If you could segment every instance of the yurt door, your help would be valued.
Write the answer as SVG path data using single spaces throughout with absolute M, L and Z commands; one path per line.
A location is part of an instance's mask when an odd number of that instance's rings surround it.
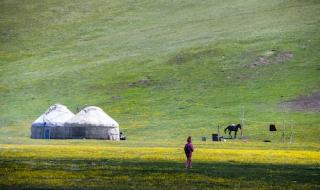
M 49 139 L 50 137 L 50 133 L 49 129 L 45 129 L 44 137 L 45 139 Z

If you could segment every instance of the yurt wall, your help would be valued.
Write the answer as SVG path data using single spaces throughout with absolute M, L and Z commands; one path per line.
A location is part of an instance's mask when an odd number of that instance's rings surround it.
M 91 139 L 109 139 L 108 132 L 108 128 L 104 127 L 92 126 L 88 127 L 86 127 L 86 138 Z
M 86 132 L 85 127 L 80 127 L 74 126 L 76 127 L 66 127 L 69 128 L 70 132 L 69 133 L 69 137 L 73 139 L 81 139 L 86 138 Z
M 41 126 L 32 126 L 31 129 L 31 138 L 36 139 L 42 139 L 43 137 L 43 129 L 45 129 Z

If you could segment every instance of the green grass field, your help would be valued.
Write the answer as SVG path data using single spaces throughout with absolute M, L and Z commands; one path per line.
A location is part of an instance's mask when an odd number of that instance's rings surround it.
M 125 147 L 62 145 L 2 145 L 0 154 L 1 158 L 0 162 L 4 170 L 0 170 L 0 175 L 3 176 L 0 186 L 14 188 L 33 188 L 94 189 L 208 189 L 214 188 L 225 189 L 302 189 L 314 189 L 320 187 L 317 181 L 320 153 L 316 151 L 256 150 L 215 149 L 213 145 L 197 150 L 193 158 L 194 162 L 193 169 L 186 170 L 183 165 L 184 157 L 180 148 L 140 147 Z
M 177 1 L 48 1 L 26 1 L 2 0 L 0 6 L 0 189 L 208 189 L 212 188 L 225 189 L 319 189 L 320 164 L 319 151 L 320 118 L 319 98 L 315 98 L 305 107 L 289 106 L 305 97 L 314 97 L 320 90 L 320 3 L 316 0 L 289 0 Z M 100 106 L 120 124 L 120 128 L 129 139 L 125 142 L 110 142 L 95 140 L 30 140 L 30 124 L 53 103 L 62 103 L 73 111 L 85 105 Z M 243 138 L 220 143 L 201 142 L 201 137 L 216 133 L 219 124 L 221 132 L 227 124 L 240 122 L 243 111 L 245 116 Z M 182 148 L 188 135 L 193 136 L 193 143 L 197 149 L 194 155 L 194 168 L 187 172 L 183 166 L 184 157 Z M 271 134 L 268 130 L 268 125 L 273 122 L 277 125 L 278 132 Z M 266 144 L 264 140 L 272 140 Z

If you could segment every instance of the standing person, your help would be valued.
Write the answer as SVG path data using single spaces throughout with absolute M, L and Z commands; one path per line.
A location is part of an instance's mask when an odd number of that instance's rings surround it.
M 194 150 L 192 143 L 191 137 L 190 135 L 187 139 L 187 145 L 186 143 L 184 149 L 186 156 L 187 159 L 186 164 L 186 168 L 192 168 L 192 162 L 191 157 L 192 159 L 192 153 Z

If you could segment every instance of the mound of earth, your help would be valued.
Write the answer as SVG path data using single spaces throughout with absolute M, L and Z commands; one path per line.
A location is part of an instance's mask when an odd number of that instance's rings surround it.
M 278 52 L 275 50 L 271 50 L 273 51 L 269 51 L 263 55 L 258 56 L 256 60 L 252 63 L 245 66 L 252 68 L 259 66 L 273 64 L 281 64 L 292 59 L 293 59 L 293 53 L 289 51 L 282 51 Z
M 320 112 L 320 91 L 315 93 L 314 93 L 309 96 L 301 96 L 298 98 L 294 100 L 281 103 L 281 106 L 285 108 L 286 109 L 290 110 L 303 111 L 307 111 Z

